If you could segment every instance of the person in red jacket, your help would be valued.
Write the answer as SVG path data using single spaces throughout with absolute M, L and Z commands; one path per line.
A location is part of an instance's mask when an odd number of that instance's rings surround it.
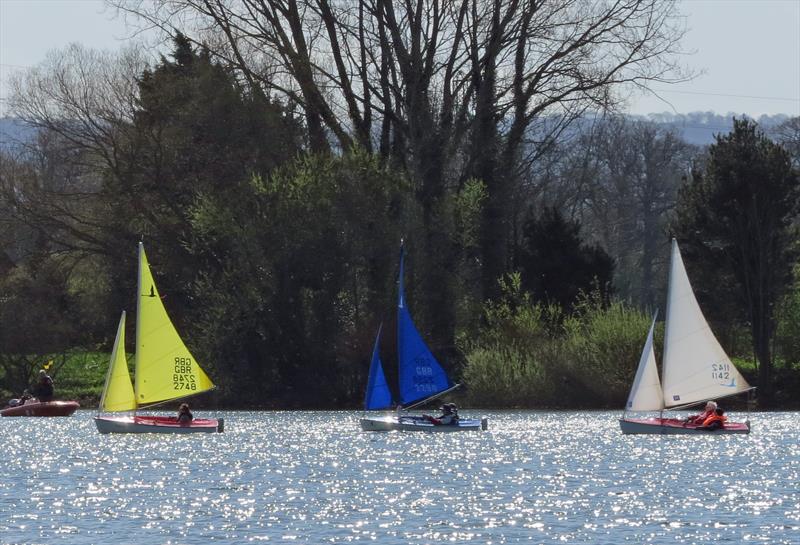
M 715 414 L 715 412 L 718 408 L 717 403 L 713 401 L 708 401 L 703 412 L 699 414 L 691 416 L 687 418 L 686 423 L 700 426 L 704 423 L 707 418 Z
M 724 428 L 724 424 L 727 419 L 724 415 L 723 409 L 717 408 L 714 414 L 706 418 L 701 427 L 700 428 L 707 430 L 714 430 Z

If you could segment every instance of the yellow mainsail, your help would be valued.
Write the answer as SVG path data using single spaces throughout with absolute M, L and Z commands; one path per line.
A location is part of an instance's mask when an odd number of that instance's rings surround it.
M 115 341 L 112 352 L 103 392 L 100 402 L 100 410 L 108 412 L 130 411 L 136 409 L 136 403 L 127 365 L 125 350 L 125 328 L 126 314 L 123 310 L 121 317 Z
M 166 312 L 157 289 L 141 242 L 139 242 L 139 253 L 138 309 L 136 331 L 135 376 L 135 398 L 137 405 L 141 405 L 180 398 L 200 393 L 212 389 L 214 385 L 198 364 L 183 342 Z

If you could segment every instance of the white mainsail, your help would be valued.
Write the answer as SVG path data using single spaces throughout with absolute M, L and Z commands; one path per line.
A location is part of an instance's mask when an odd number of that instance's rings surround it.
M 718 342 L 705 319 L 695 297 L 675 239 L 673 238 L 667 307 L 663 363 L 663 398 L 665 407 L 673 407 L 731 395 L 749 390 L 750 386 L 740 374 Z
M 654 316 L 640 360 L 632 387 L 626 405 L 626 410 L 637 411 L 662 411 L 664 407 L 663 395 L 657 369 L 654 348 L 654 330 L 657 316 Z

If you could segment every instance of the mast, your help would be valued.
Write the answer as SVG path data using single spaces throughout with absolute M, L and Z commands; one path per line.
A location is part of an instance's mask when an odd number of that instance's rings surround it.
M 671 241 L 671 249 L 670 266 L 668 280 L 667 298 L 665 316 L 665 321 L 664 342 L 662 354 L 662 366 L 661 383 L 663 388 L 667 372 L 666 369 L 667 356 L 669 347 L 669 337 L 671 330 L 670 326 L 673 309 L 670 295 L 674 285 L 675 263 L 677 248 L 677 239 L 673 237 Z M 662 390 L 662 397 L 664 397 L 662 405 L 666 405 L 667 401 Z M 663 413 L 663 406 L 661 410 Z
M 136 312 L 135 337 L 134 368 L 134 399 L 138 408 L 138 403 L 139 393 L 138 389 L 139 383 L 139 376 L 141 336 L 141 312 L 142 282 L 143 254 L 144 252 L 142 240 L 138 245 L 138 260 Z

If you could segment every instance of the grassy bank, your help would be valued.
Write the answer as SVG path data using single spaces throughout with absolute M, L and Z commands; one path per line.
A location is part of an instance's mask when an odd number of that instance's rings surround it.
M 91 352 L 74 350 L 63 354 L 56 354 L 33 358 L 29 358 L 29 367 L 26 371 L 29 377 L 29 383 L 33 383 L 39 369 L 43 368 L 49 362 L 53 362 L 48 370 L 54 381 L 56 399 L 73 399 L 79 401 L 82 407 L 96 407 L 102 392 L 109 361 L 110 354 L 103 352 Z M 22 391 L 15 391 L 12 382 L 3 373 L 0 377 L 0 383 L 3 387 L 0 391 L 3 400 L 19 396 Z M 132 369 L 132 357 L 129 357 L 129 368 Z

